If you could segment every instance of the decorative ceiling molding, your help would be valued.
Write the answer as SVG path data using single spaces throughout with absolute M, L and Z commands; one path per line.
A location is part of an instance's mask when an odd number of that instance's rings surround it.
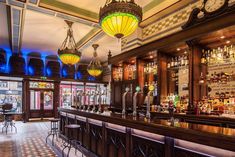
M 84 44 L 80 47 L 79 48 L 80 51 L 82 51 L 87 48 L 89 47 L 94 43 L 103 37 L 105 34 L 102 30 L 99 30 L 98 32 L 87 40 L 86 39 L 86 43 L 85 41 Z
M 21 1 L 11 0 L 0 0 L 0 3 L 2 3 L 6 5 L 22 8 L 34 11 L 53 16 L 60 18 L 62 18 L 64 20 L 69 20 L 75 22 L 81 23 L 86 25 L 98 28 L 100 28 L 99 23 L 93 21 L 78 17 L 78 16 L 73 15 L 62 12 L 61 12 L 47 8 L 41 7 L 39 5 L 41 1 L 39 0 L 29 0 L 25 3 Z
M 90 39 L 95 38 L 93 37 L 100 33 L 101 29 L 93 28 L 92 30 L 79 41 L 78 41 L 76 45 L 77 49 L 79 49 L 85 45 Z
M 11 33 L 10 37 L 11 43 L 11 49 L 13 53 L 19 53 L 20 51 L 22 35 L 23 18 L 23 14 L 24 10 L 20 8 L 16 7 L 10 6 L 10 8 L 8 12 L 8 19 L 10 19 L 10 27 Z
M 77 8 L 79 7 L 74 6 L 64 3 L 54 0 L 41 0 L 39 4 L 39 6 L 45 8 L 50 9 L 55 11 L 64 13 L 70 15 L 80 17 L 80 18 L 88 20 L 94 22 L 98 23 L 98 13 L 93 12 L 86 10 L 82 8 Z

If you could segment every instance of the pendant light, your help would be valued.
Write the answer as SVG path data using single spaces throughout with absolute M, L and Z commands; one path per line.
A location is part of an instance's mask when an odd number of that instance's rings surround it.
M 137 29 L 138 25 L 142 20 L 142 8 L 133 1 L 135 0 L 107 0 L 104 7 L 100 9 L 99 17 L 99 21 L 102 28 L 104 32 L 113 37 L 120 38 L 128 36 L 134 32 Z
M 81 57 L 81 52 L 76 49 L 76 43 L 73 35 L 73 31 L 72 28 L 73 22 L 72 22 L 65 20 L 69 28 L 68 27 L 67 35 L 61 46 L 58 50 L 58 54 L 60 59 L 62 62 L 63 63 L 69 65 L 73 65 L 79 62 Z
M 101 64 L 98 58 L 97 53 L 97 48 L 100 46 L 97 44 L 93 44 L 92 46 L 94 49 L 93 57 L 90 63 L 87 68 L 88 73 L 92 76 L 95 77 L 99 76 L 100 75 L 101 75 L 103 69 Z

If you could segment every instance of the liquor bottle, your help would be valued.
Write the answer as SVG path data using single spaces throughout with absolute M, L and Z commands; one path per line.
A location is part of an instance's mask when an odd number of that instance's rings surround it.
M 133 80 L 136 79 L 136 66 L 134 64 L 132 67 L 132 78 Z
M 171 61 L 171 68 L 175 67 L 174 66 L 174 58 L 172 56 Z
M 171 63 L 169 61 L 167 64 L 167 68 L 171 68 Z
M 128 68 L 128 80 L 132 80 L 132 76 L 133 72 L 131 66 L 129 64 L 127 68 Z
M 176 56 L 174 62 L 174 67 L 178 67 L 178 60 Z
M 185 61 L 185 66 L 188 66 L 189 62 L 189 60 L 188 55 L 185 55 L 185 58 L 184 61 L 185 59 L 184 63 Z
M 206 51 L 206 63 L 210 63 L 210 60 L 209 51 Z
M 206 57 L 205 50 L 202 50 L 202 52 L 201 63 L 204 64 L 206 63 Z

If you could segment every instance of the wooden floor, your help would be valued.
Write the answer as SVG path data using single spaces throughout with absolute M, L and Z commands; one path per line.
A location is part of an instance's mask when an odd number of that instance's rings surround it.
M 55 140 L 55 146 L 51 146 L 51 138 L 49 138 L 47 145 L 45 139 L 47 135 L 50 128 L 50 123 L 48 122 L 30 122 L 26 123 L 20 122 L 16 122 L 17 132 L 17 134 L 14 129 L 13 127 L 12 133 L 10 128 L 8 129 L 8 133 L 2 132 L 2 128 L 0 133 L 0 157 L 60 157 L 62 156 L 61 151 L 62 141 L 61 139 Z M 72 157 L 82 157 L 81 153 L 79 151 L 75 156 L 75 153 L 73 149 L 72 149 L 69 156 Z M 0 128 L 3 126 L 2 124 Z M 66 149 L 65 152 L 67 152 Z M 67 155 L 66 153 L 65 156 Z

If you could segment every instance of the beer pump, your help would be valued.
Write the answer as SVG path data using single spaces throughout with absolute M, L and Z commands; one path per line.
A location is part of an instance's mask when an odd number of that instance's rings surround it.
M 90 91 L 87 91 L 87 95 L 86 93 L 87 97 L 87 102 L 88 102 L 87 106 L 87 110 L 85 111 L 89 112 L 90 106 L 90 94 L 91 96 Z
M 93 107 L 91 112 L 95 112 L 96 107 L 96 103 L 97 95 L 95 91 L 92 92 L 93 100 Z
M 82 98 L 83 92 L 81 90 L 78 95 L 79 97 L 79 107 L 77 108 L 82 109 Z
M 102 104 L 102 94 L 101 87 L 99 87 L 99 91 L 97 91 L 98 97 L 98 108 L 97 113 L 101 113 L 102 111 L 101 102 Z
M 150 107 L 151 103 L 150 98 L 153 93 L 154 89 L 154 86 L 152 85 L 149 86 L 149 91 L 147 95 L 147 105 L 146 118 L 149 119 L 150 119 L 151 115 L 150 114 Z
M 82 104 L 82 108 L 81 106 L 82 111 L 84 111 L 86 107 L 85 106 L 85 101 L 86 93 L 84 92 L 82 92 L 82 102 L 81 100 Z
M 139 86 L 136 87 L 136 92 L 134 93 L 133 100 L 133 116 L 136 117 L 137 115 L 137 97 L 140 92 L 140 90 L 141 90 Z
M 126 86 L 125 92 L 122 97 L 122 115 L 125 116 L 126 112 L 126 96 L 130 89 L 127 87 Z

